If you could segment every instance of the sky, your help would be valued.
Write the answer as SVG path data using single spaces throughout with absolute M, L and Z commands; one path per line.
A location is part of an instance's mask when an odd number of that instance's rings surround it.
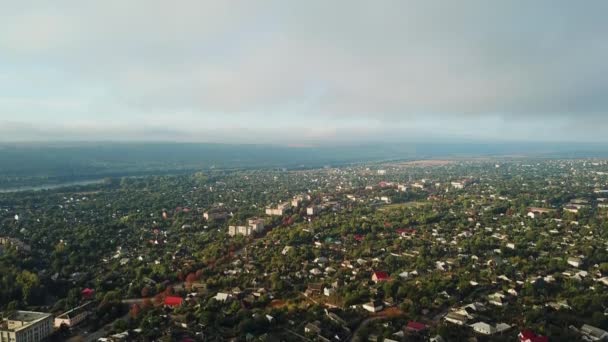
M 608 142 L 608 2 L 601 0 L 576 1 L 546 0 L 449 1 L 321 0 L 289 1 L 124 0 L 47 2 L 23 0 L 3 2 L 0 14 L 0 141 L 177 141 L 298 145 L 423 141 L 537 141 Z

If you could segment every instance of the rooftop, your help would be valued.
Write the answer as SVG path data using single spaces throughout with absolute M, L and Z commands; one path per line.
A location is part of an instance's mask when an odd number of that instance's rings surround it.
M 47 313 L 24 311 L 17 311 L 6 319 L 1 322 L 0 326 L 0 330 L 7 331 L 17 331 L 37 322 L 45 319 L 51 317 L 51 314 Z

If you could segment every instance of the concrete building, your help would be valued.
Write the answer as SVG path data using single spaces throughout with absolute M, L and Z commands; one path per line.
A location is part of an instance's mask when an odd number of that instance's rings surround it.
M 297 195 L 296 197 L 295 195 L 291 201 L 291 206 L 294 207 L 299 207 L 302 202 L 303 202 L 304 198 L 304 196 L 302 195 Z
M 249 228 L 250 226 L 254 232 L 258 232 L 259 233 L 264 231 L 264 220 L 256 217 L 254 218 L 250 218 L 248 221 Z
M 252 227 L 241 225 L 243 226 L 234 226 L 232 225 L 228 227 L 228 234 L 231 236 L 240 235 L 249 236 L 253 234 L 253 230 Z
M 255 233 L 259 233 L 264 231 L 264 220 L 259 218 L 252 218 L 248 220 L 248 226 L 243 225 L 237 226 L 232 225 L 228 227 L 228 234 L 231 236 L 240 235 L 249 236 Z
M 291 208 L 291 203 L 289 202 L 286 202 L 278 204 L 276 208 L 271 207 L 267 207 L 265 211 L 266 215 L 273 216 L 282 216 L 285 214 L 287 210 Z
M 15 238 L 7 237 L 0 237 L 0 246 L 3 246 L 15 248 L 17 251 L 24 252 L 31 252 L 31 247 L 20 240 Z
M 0 325 L 0 342 L 36 342 L 44 340 L 52 333 L 53 327 L 53 319 L 51 314 L 47 313 L 24 311 L 17 311 L 9 317 L 4 319 Z
M 227 219 L 229 215 L 228 211 L 223 208 L 215 208 L 210 210 L 203 213 L 203 215 L 204 219 L 208 221 L 211 220 L 223 220 Z
M 542 217 L 542 215 L 550 214 L 551 213 L 555 211 L 553 209 L 543 208 L 534 207 L 530 207 L 529 209 L 528 207 L 528 212 L 527 216 L 531 218 L 537 218 Z
M 464 182 L 454 181 L 455 182 L 451 182 L 451 186 L 457 189 L 464 189 L 465 186 Z
M 307 208 L 307 215 L 309 216 L 313 216 L 318 214 L 320 210 L 321 209 L 317 206 L 311 206 Z

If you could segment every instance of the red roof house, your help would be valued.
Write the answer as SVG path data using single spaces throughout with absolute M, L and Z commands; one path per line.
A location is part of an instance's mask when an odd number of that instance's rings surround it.
M 417 231 L 414 229 L 398 228 L 400 229 L 396 229 L 396 233 L 399 235 L 403 236 L 413 234 Z
M 413 332 L 421 332 L 425 330 L 426 330 L 427 326 L 424 324 L 419 322 L 413 321 L 409 321 L 405 329 L 408 331 Z
M 536 335 L 532 330 L 527 329 L 522 331 L 518 334 L 519 341 L 522 342 L 548 342 L 549 340 L 547 336 Z
M 372 281 L 374 281 L 376 283 L 383 281 L 387 281 L 390 280 L 388 273 L 380 271 L 374 271 L 372 275 Z
M 166 306 L 173 307 L 177 307 L 181 306 L 183 302 L 183 298 L 175 296 L 166 296 L 164 300 L 164 305 Z
M 85 299 L 91 299 L 93 296 L 95 292 L 94 290 L 89 288 L 86 288 L 81 291 L 82 298 L 83 297 Z
M 360 242 L 364 240 L 364 236 L 359 234 L 355 234 L 354 237 L 355 240 Z

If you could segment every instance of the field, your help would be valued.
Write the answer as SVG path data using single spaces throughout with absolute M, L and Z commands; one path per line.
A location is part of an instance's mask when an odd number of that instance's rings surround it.
M 379 208 L 378 210 L 385 211 L 401 209 L 414 207 L 418 208 L 428 204 L 428 202 L 412 201 L 413 202 L 398 203 L 385 205 Z

